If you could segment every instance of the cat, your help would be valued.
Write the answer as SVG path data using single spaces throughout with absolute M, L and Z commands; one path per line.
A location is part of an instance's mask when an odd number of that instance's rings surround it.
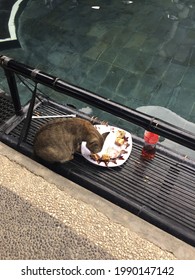
M 48 162 L 53 163 L 57 162 L 64 163 L 74 158 L 74 153 L 80 151 L 82 141 L 86 141 L 86 146 L 93 154 L 97 153 L 101 151 L 106 137 L 109 133 L 100 134 L 90 121 L 79 118 L 60 118 L 48 122 L 41 127 L 37 132 L 34 139 L 33 147 L 35 156 L 37 156 L 42 159 Z

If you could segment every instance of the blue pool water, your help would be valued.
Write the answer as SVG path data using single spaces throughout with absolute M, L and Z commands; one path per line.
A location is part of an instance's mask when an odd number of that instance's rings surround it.
M 107 98 L 166 120 L 182 126 L 191 131 L 195 132 L 195 77 L 195 0 L 166 0 L 162 1 L 156 0 L 136 0 L 132 1 L 110 0 L 105 1 L 101 0 L 43 0 L 37 1 L 29 0 L 17 20 L 17 38 L 21 46 L 14 49 L 2 49 L 1 53 L 12 57 L 17 60 L 47 72 L 74 84 L 92 91 Z M 43 89 L 46 94 L 62 103 L 72 103 L 78 108 L 86 108 L 88 105 L 60 95 L 49 90 Z M 114 121 L 113 117 L 92 108 L 87 109 L 102 118 Z M 30 95 L 21 84 L 22 101 L 26 102 Z M 6 83 L 1 70 L 1 79 L 0 86 L 4 89 Z M 121 120 L 115 118 L 114 122 L 118 125 L 123 125 Z M 143 130 L 132 128 L 138 134 L 143 134 Z M 5 5 L 6 1 L 1 0 L 0 5 Z

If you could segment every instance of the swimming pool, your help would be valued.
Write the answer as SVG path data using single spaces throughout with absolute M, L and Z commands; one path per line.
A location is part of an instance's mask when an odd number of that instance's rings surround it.
M 140 0 L 131 1 L 75 0 L 64 1 L 60 0 L 47 0 L 37 1 L 29 0 L 17 22 L 17 37 L 21 47 L 9 49 L 2 49 L 1 53 L 12 57 L 17 60 L 47 72 L 74 84 L 92 91 L 107 98 L 133 108 L 161 118 L 195 132 L 195 81 L 194 77 L 195 71 L 195 9 L 193 1 L 186 1 L 172 0 L 158 1 L 150 0 L 146 1 Z M 72 103 L 79 109 L 87 107 L 90 112 L 104 119 L 108 119 L 118 125 L 122 125 L 122 121 L 99 111 L 94 108 L 90 108 L 75 100 L 65 98 L 53 92 L 47 92 L 46 94 L 62 103 Z M 21 94 L 24 104 L 30 95 L 21 84 Z M 135 133 L 141 135 L 144 130 L 132 127 Z M 1 87 L 5 88 L 5 80 L 1 72 Z

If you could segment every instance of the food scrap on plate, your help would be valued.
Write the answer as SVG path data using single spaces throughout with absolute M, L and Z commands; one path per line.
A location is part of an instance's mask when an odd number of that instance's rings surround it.
M 86 159 L 94 164 L 104 167 L 113 167 L 121 165 L 127 160 L 131 152 L 132 146 L 132 138 L 130 133 L 122 129 L 113 126 L 97 125 L 96 126 L 97 130 L 102 134 L 106 132 L 110 132 L 106 138 L 101 152 L 94 154 L 89 151 L 86 146 L 86 143 L 82 143 L 81 150 L 82 154 Z
M 117 160 L 124 160 L 123 155 L 127 153 L 128 153 L 125 149 L 129 146 L 128 139 L 128 137 L 125 137 L 125 131 L 123 130 L 118 130 L 116 133 L 116 137 L 114 143 L 116 145 L 119 147 L 124 146 L 124 149 L 119 149 L 116 147 L 108 147 L 105 152 L 101 155 L 97 154 L 90 154 L 91 159 L 92 159 L 98 163 L 104 162 L 107 167 L 110 161 L 111 162 L 115 164 L 117 164 Z

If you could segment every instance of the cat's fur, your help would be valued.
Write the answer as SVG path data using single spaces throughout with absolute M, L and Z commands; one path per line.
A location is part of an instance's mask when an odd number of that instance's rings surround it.
M 63 163 L 70 160 L 74 159 L 74 153 L 80 151 L 82 141 L 86 141 L 86 146 L 92 153 L 96 153 L 100 152 L 103 146 L 104 141 L 108 133 L 101 135 L 93 125 L 89 121 L 79 118 L 60 118 L 48 122 L 41 127 L 38 131 L 35 136 L 34 143 L 34 151 L 35 155 L 49 162 L 58 162 Z

